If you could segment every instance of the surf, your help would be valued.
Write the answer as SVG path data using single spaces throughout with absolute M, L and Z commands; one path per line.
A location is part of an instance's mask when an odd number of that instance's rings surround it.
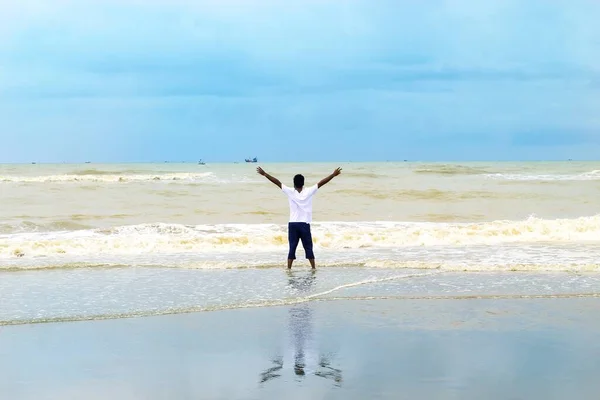
M 6 233 L 0 234 L 0 259 L 11 259 L 15 257 L 41 257 L 70 255 L 81 256 L 94 256 L 100 254 L 118 256 L 129 255 L 204 254 L 282 251 L 287 245 L 287 233 L 285 224 L 219 224 L 191 225 L 159 223 L 119 226 L 110 228 Z M 521 221 L 502 220 L 476 223 L 410 222 L 375 221 L 367 222 L 325 222 L 313 224 L 313 237 L 316 248 L 334 251 L 344 251 L 350 249 L 393 249 L 411 247 L 461 246 L 549 243 L 600 243 L 600 215 L 570 219 L 542 219 L 533 216 Z

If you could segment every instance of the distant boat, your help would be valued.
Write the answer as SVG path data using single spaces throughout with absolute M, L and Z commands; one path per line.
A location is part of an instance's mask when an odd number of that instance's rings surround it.
M 198 162 L 199 165 L 205 165 L 206 164 L 201 158 Z
M 252 158 L 254 159 L 247 159 L 249 158 L 245 159 L 246 164 L 247 163 L 257 163 L 258 159 L 257 161 L 257 157 Z

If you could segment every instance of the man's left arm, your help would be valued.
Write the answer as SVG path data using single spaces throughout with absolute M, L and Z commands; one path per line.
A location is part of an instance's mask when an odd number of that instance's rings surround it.
M 337 168 L 334 172 L 325 178 L 320 181 L 317 186 L 317 188 L 320 188 L 329 182 L 335 177 L 341 174 L 342 169 L 341 168 Z

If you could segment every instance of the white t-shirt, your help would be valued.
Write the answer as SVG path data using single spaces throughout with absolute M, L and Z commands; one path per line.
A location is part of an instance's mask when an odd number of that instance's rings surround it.
M 312 223 L 312 200 L 314 195 L 318 189 L 318 184 L 310 187 L 304 187 L 302 191 L 299 192 L 293 188 L 288 187 L 282 184 L 282 190 L 288 197 L 290 209 L 290 217 L 289 222 L 299 222 Z

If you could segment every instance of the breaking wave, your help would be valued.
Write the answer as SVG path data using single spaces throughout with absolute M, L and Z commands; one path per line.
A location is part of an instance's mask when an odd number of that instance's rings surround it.
M 594 170 L 592 171 L 576 174 L 524 174 L 512 173 L 514 174 L 505 173 L 483 174 L 486 178 L 492 179 L 514 181 L 591 181 L 600 180 L 600 170 Z
M 251 224 L 187 225 L 158 223 L 115 227 L 107 229 L 91 229 L 43 232 L 0 234 L 0 260 L 18 257 L 37 257 L 63 255 L 90 256 L 98 255 L 189 254 L 224 252 L 230 253 L 252 251 L 278 251 L 287 246 L 287 233 L 285 225 L 266 224 Z M 348 249 L 390 249 L 414 246 L 463 246 L 504 244 L 600 242 L 600 216 L 572 219 L 545 220 L 533 217 L 520 221 L 499 221 L 476 223 L 419 223 L 397 222 L 327 222 L 313 225 L 313 237 L 316 247 L 340 251 Z
M 210 181 L 214 176 L 212 172 L 194 173 L 158 173 L 122 174 L 106 171 L 87 170 L 78 173 L 68 174 L 33 176 L 0 176 L 0 182 L 9 183 L 52 183 L 85 182 L 115 183 L 124 182 L 139 182 L 162 181 L 178 181 L 187 182 Z
M 414 173 L 419 174 L 442 175 L 476 175 L 490 173 L 486 169 L 460 165 L 446 164 L 441 165 L 432 165 L 422 166 L 413 170 Z

